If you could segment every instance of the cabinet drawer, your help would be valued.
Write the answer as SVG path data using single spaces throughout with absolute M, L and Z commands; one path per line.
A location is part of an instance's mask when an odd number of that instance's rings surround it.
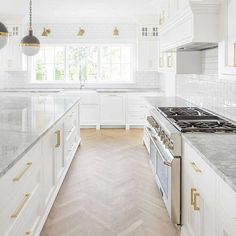
M 184 170 L 182 171 L 186 171 L 191 176 L 193 180 L 197 185 L 198 191 L 206 198 L 210 198 L 211 200 L 215 199 L 215 195 L 216 181 L 216 174 L 201 157 L 194 149 L 187 144 L 185 142 L 183 151 L 184 155 L 183 157 L 184 159 Z
M 67 137 L 70 133 L 72 130 L 73 129 L 77 126 L 78 118 L 78 110 L 76 106 L 75 108 L 74 108 L 67 114 L 65 119 L 64 126 L 65 136 Z
M 41 201 L 40 203 L 41 195 L 41 187 L 39 184 L 32 190 L 34 191 L 29 194 L 31 194 L 29 198 L 26 201 L 23 208 L 21 213 L 13 226 L 7 235 L 10 236 L 23 235 L 21 236 L 29 235 L 33 235 L 35 230 L 38 225 L 40 219 L 41 211 Z
M 35 174 L 40 167 L 41 155 L 41 144 L 40 142 L 34 147 L 18 162 L 0 179 L 0 189 L 4 189 L 4 194 L 0 194 L 0 208 L 5 205 L 6 202 L 12 197 L 18 197 L 23 194 L 24 188 L 30 183 L 32 183 L 34 178 L 35 178 Z
M 24 212 L 28 212 L 32 210 L 28 205 L 33 197 L 33 196 L 36 191 L 36 187 L 39 186 L 40 180 L 40 171 L 39 167 L 36 171 L 36 168 L 33 173 L 30 177 L 30 179 L 27 184 L 23 185 L 21 185 L 21 190 L 17 193 L 12 194 L 8 195 L 8 199 L 3 202 L 1 202 L 0 213 L 1 211 L 0 218 L 1 225 L 0 230 L 0 235 L 5 235 L 14 225 L 18 224 L 18 221 L 22 219 L 22 216 L 24 219 Z M 12 235 L 21 235 L 19 234 L 9 234 Z M 41 197 L 41 194 L 40 196 L 37 197 Z

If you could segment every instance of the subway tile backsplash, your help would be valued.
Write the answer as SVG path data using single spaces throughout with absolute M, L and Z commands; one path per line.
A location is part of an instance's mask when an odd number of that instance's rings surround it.
M 225 117 L 236 121 L 236 77 L 230 77 L 218 76 L 218 49 L 210 49 L 202 52 L 202 75 L 176 75 L 176 84 L 175 91 L 176 95 L 181 97 L 197 105 L 210 110 L 219 114 Z
M 203 107 L 219 114 L 225 117 L 236 121 L 236 78 L 232 78 L 220 77 L 217 75 L 176 75 L 176 95 L 181 97 L 199 106 Z

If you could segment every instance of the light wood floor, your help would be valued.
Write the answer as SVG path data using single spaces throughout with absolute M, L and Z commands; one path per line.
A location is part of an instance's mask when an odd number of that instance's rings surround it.
M 150 169 L 148 161 L 148 155 L 146 150 L 142 143 L 142 130 L 134 130 L 126 131 L 122 129 L 107 129 L 99 131 L 89 130 L 82 130 L 82 143 L 73 162 L 42 231 L 41 236 L 149 236 L 177 236 L 178 232 L 171 223 Z

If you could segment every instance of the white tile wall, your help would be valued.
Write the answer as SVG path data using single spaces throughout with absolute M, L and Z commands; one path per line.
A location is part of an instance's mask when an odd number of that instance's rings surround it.
M 37 84 L 33 83 L 33 84 L 28 81 L 30 81 L 29 76 L 27 72 L 6 72 L 1 78 L 1 72 L 0 75 L 0 87 L 9 88 L 74 88 L 79 88 L 79 84 Z M 85 84 L 85 87 L 90 88 L 159 88 L 160 86 L 160 82 L 159 77 L 157 72 L 136 72 L 135 78 L 135 82 L 134 83 L 126 84 Z
M 219 114 L 235 121 L 236 121 L 236 77 L 230 77 L 218 76 L 218 51 L 217 49 L 202 51 L 202 65 L 203 73 L 200 75 L 176 75 L 176 95 L 181 97 L 197 105 L 208 109 Z

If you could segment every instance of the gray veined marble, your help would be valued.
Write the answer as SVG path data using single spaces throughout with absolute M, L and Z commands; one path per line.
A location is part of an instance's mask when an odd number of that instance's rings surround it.
M 0 95 L 1 104 L 0 102 L 0 177 L 6 173 L 42 136 L 60 119 L 79 101 L 79 97 L 71 95 L 70 96 L 62 95 L 58 96 L 50 95 L 39 96 L 38 94 L 14 96 L 8 96 L 1 94 Z
M 183 134 L 184 140 L 190 144 L 200 155 L 213 170 L 226 182 L 236 191 L 236 134 L 217 134 L 195 133 Z

